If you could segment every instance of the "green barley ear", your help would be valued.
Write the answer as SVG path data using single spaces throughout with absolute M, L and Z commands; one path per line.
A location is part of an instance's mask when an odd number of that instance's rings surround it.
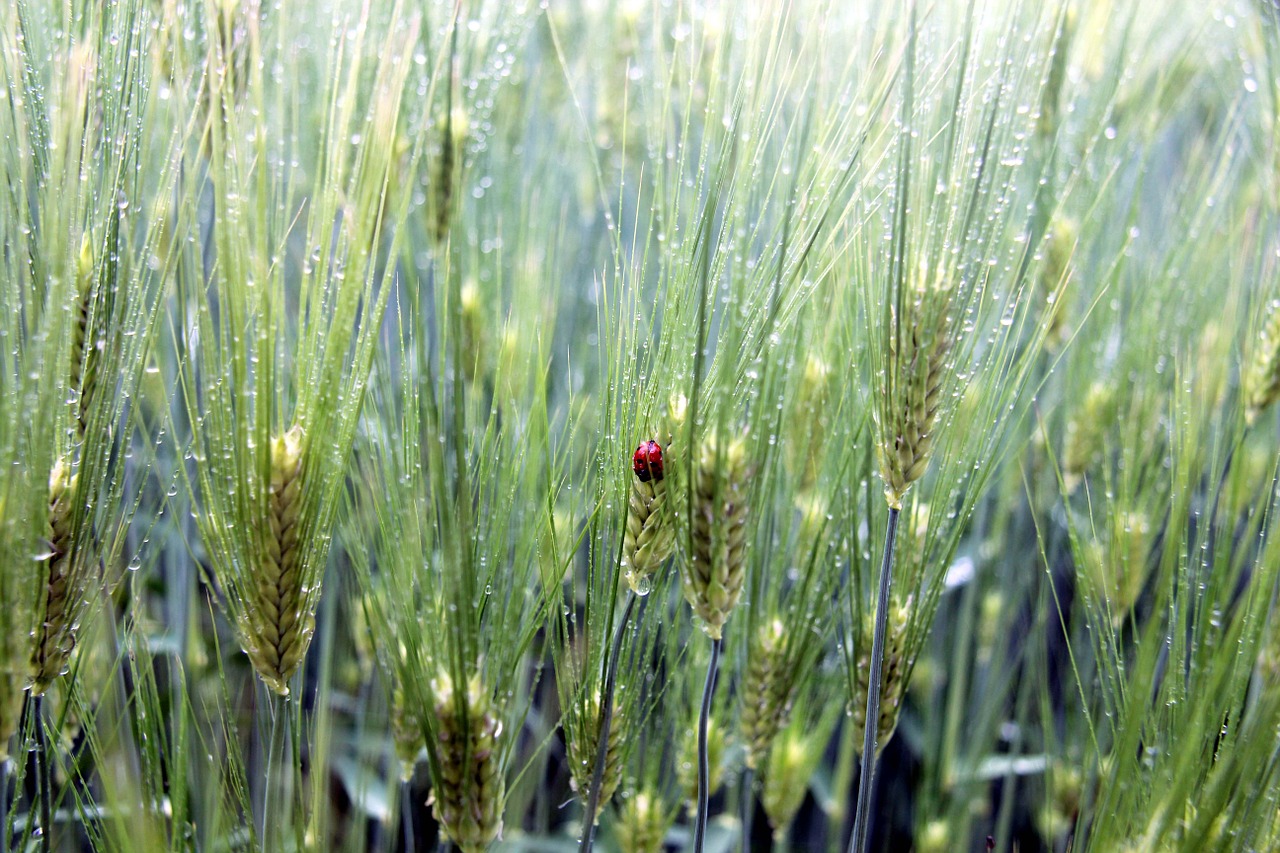
M 800 377 L 799 388 L 794 406 L 794 439 L 788 443 L 788 465 L 797 484 L 796 491 L 802 494 L 808 494 L 817 480 L 823 447 L 830 432 L 831 366 L 816 355 L 809 353 Z
M 455 102 L 441 123 L 443 128 L 440 153 L 435 178 L 435 214 L 433 226 L 433 237 L 438 245 L 443 245 L 448 237 L 454 213 L 455 184 L 458 179 L 459 162 L 465 143 L 470 133 L 470 122 L 465 106 Z
M 1103 453 L 1108 425 L 1115 417 L 1116 399 L 1114 388 L 1110 383 L 1098 381 L 1091 384 L 1080 406 L 1074 410 L 1066 424 L 1062 458 L 1062 470 L 1065 488 L 1069 493 L 1074 491 L 1090 468 L 1099 460 Z
M 786 665 L 782 655 L 784 643 L 784 626 L 780 620 L 775 619 L 758 629 L 749 649 L 747 669 L 741 687 L 743 705 L 741 723 L 742 735 L 746 750 L 746 765 L 753 770 L 761 767 L 779 730 L 783 725 L 790 710 L 790 698 L 787 691 L 788 681 L 781 669 Z
M 303 430 L 296 424 L 283 435 L 272 438 L 268 495 L 268 528 L 264 533 L 262 558 L 247 608 L 248 618 L 243 642 L 247 653 L 260 677 L 276 694 L 289 695 L 288 682 L 302 660 L 314 629 L 314 614 L 306 607 L 299 541 L 299 516 L 303 487 Z
M 774 834 L 775 844 L 782 845 L 785 835 L 803 801 L 814 773 L 822 757 L 826 739 L 804 732 L 797 726 L 790 726 L 779 734 L 769 753 L 764 777 L 761 801 Z
M 487 352 L 486 348 L 485 331 L 488 325 L 484 314 L 478 283 L 473 279 L 467 279 L 460 288 L 461 339 L 460 343 L 461 365 L 464 376 L 468 382 L 475 382 L 478 376 L 483 377 L 487 375 L 486 364 Z
M 650 588 L 649 576 L 660 567 L 671 554 L 675 544 L 675 530 L 668 516 L 667 497 L 667 486 L 664 469 L 673 463 L 669 454 L 655 441 L 643 442 L 636 452 L 634 474 L 631 480 L 626 526 L 624 532 L 622 567 L 626 583 L 638 595 L 646 595 Z
M 615 829 L 618 845 L 622 853 L 661 853 L 664 849 L 664 839 L 674 820 L 674 812 L 655 791 L 642 790 L 625 800 L 620 810 L 620 817 Z
M 398 685 L 391 692 L 390 725 L 396 754 L 401 763 L 401 780 L 407 782 L 411 779 L 420 754 L 425 748 L 424 729 L 416 709 L 409 701 L 402 686 Z
M 1246 409 L 1246 423 L 1251 427 L 1260 415 L 1280 398 L 1280 300 L 1273 300 L 1268 307 L 1268 315 L 1242 379 L 1243 392 Z
M 1079 239 L 1079 224 L 1072 218 L 1060 215 L 1053 222 L 1045 239 L 1045 259 L 1039 277 L 1039 296 L 1045 303 L 1041 309 L 1045 330 L 1045 347 L 1050 352 L 1057 352 L 1066 342 L 1068 328 L 1062 298 L 1072 278 L 1071 260 Z
M 906 658 L 907 636 L 911 618 L 911 601 L 904 604 L 890 604 L 883 660 L 877 739 L 877 753 L 883 750 L 896 728 L 903 698 L 907 687 Z M 869 612 L 865 615 L 856 671 L 857 693 L 852 701 L 853 726 L 855 742 L 862 742 L 866 721 L 866 699 L 869 686 L 870 659 L 875 618 L 874 613 Z
M 1149 518 L 1145 512 L 1136 510 L 1116 510 L 1110 522 L 1110 531 L 1100 533 L 1100 538 L 1087 541 L 1082 550 L 1083 570 L 1100 602 L 1105 602 L 1116 628 L 1124 620 L 1136 603 L 1147 580 L 1148 556 L 1152 548 L 1153 534 Z
M 97 385 L 98 363 L 97 347 L 89 343 L 94 262 L 90 234 L 84 233 L 77 261 L 76 280 L 76 295 L 72 325 L 71 358 L 71 388 L 77 399 L 76 407 L 78 431 L 77 436 L 83 442 L 93 395 Z
M 676 768 L 677 780 L 688 804 L 696 804 L 698 797 L 698 734 L 696 725 L 687 730 L 686 735 L 682 741 Z M 708 738 L 709 796 L 714 796 L 719 790 L 723 782 L 725 757 L 728 745 L 726 731 L 718 724 L 716 716 L 708 718 Z
M 505 783 L 498 756 L 502 725 L 493 712 L 489 695 L 477 675 L 472 677 L 465 691 L 457 690 L 450 676 L 442 671 L 433 684 L 437 725 L 439 775 L 434 792 L 433 813 L 443 832 L 463 853 L 482 853 L 501 833 Z
M 1040 832 L 1047 841 L 1054 842 L 1067 837 L 1068 833 L 1075 827 L 1083 799 L 1083 779 L 1079 768 L 1058 758 L 1052 763 L 1047 782 L 1048 791 L 1046 799 L 1037 815 Z
M 888 355 L 885 393 L 880 395 L 880 424 L 879 462 L 888 506 L 899 509 L 909 487 L 924 474 L 931 456 L 947 372 L 947 362 L 954 343 L 951 314 L 951 288 L 939 277 L 931 279 L 927 265 L 922 262 L 916 286 L 907 288 L 899 305 L 893 309 L 892 333 L 886 336 Z
M 80 565 L 73 548 L 73 516 L 77 493 L 78 477 L 71 473 L 70 461 L 64 456 L 55 465 L 49 477 L 48 551 L 45 561 L 47 571 L 42 599 L 42 610 L 31 659 L 32 694 L 39 697 L 64 671 L 75 644 L 77 623 L 87 594 L 88 574 Z
M 715 641 L 722 637 L 723 627 L 740 598 L 746 573 L 747 467 L 745 457 L 745 442 L 739 436 L 722 449 L 714 438 L 706 438 L 701 449 L 696 477 L 691 536 L 692 554 L 680 564 L 685 598 L 702 621 L 701 628 Z
M 599 723 L 601 708 L 599 689 L 585 703 L 584 713 L 579 725 L 573 727 L 575 737 L 566 732 L 571 788 L 586 805 L 597 756 Z M 596 810 L 596 818 L 602 812 L 621 783 L 624 766 L 625 731 L 627 724 L 627 704 L 621 695 L 616 698 L 607 742 L 605 764 Z

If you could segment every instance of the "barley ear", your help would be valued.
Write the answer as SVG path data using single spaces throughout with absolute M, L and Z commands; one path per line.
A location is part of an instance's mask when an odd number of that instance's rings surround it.
M 906 679 L 908 665 L 906 644 L 912 605 L 909 599 L 906 604 L 898 605 L 890 604 L 883 659 L 877 734 L 877 755 L 882 751 L 896 729 L 902 702 L 907 686 Z M 852 704 L 854 734 L 858 742 L 863 740 L 866 722 L 866 699 L 869 686 L 868 680 L 871 667 L 871 651 L 875 620 L 875 613 L 868 613 L 864 620 L 862 642 L 857 664 L 856 683 L 858 693 Z
M 747 669 L 741 687 L 742 702 L 741 730 L 746 752 L 746 765 L 753 770 L 761 768 L 772 744 L 790 711 L 790 694 L 783 655 L 784 626 L 779 619 L 760 626 L 749 649 Z
M 440 778 L 436 779 L 433 813 L 443 832 L 463 853 L 481 853 L 501 834 L 505 785 L 498 754 L 502 725 L 493 712 L 488 693 L 477 676 L 472 678 L 465 691 L 458 691 L 448 674 L 442 672 L 434 682 L 438 766 Z
M 47 533 L 49 548 L 45 561 L 46 571 L 42 610 L 31 660 L 32 696 L 40 696 L 64 671 L 75 644 L 76 625 L 73 617 L 79 604 L 74 598 L 85 594 L 84 585 L 76 576 L 73 548 L 73 513 L 77 492 L 78 476 L 71 474 L 70 460 L 63 456 L 55 465 L 50 474 L 49 487 L 49 508 Z
M 698 799 L 698 734 L 696 725 L 688 730 L 680 745 L 680 753 L 676 768 L 677 781 L 691 809 Z M 725 731 L 714 716 L 708 718 L 709 796 L 715 796 L 723 783 L 724 771 L 724 758 L 728 745 Z
M 769 753 L 762 791 L 761 802 L 774 833 L 775 845 L 782 846 L 786 831 L 794 819 L 807 793 L 810 779 L 817 763 L 810 753 L 813 747 L 802 733 L 789 728 L 779 734 L 777 742 Z
M 1251 427 L 1260 415 L 1280 398 L 1280 300 L 1270 303 L 1268 316 L 1249 363 L 1245 368 L 1242 382 L 1246 408 L 1246 423 Z
M 926 336 L 917 319 L 913 319 L 902 330 L 901 352 L 896 342 L 891 345 L 891 359 L 900 390 L 893 398 L 890 422 L 879 453 L 884 484 L 884 497 L 892 508 L 901 508 L 902 500 L 911 485 L 923 475 L 933 449 L 933 433 L 942 399 L 942 384 L 951 343 L 941 328 Z M 914 307 L 909 307 L 908 315 L 916 314 Z
M 673 822 L 674 814 L 654 791 L 642 790 L 622 803 L 619 821 L 614 828 L 621 853 L 662 853 L 667 832 Z
M 97 385 L 98 365 L 97 347 L 89 343 L 89 326 L 91 306 L 94 263 L 90 236 L 87 232 L 83 237 L 77 263 L 76 284 L 77 288 L 72 327 L 71 354 L 71 385 L 76 397 L 77 434 L 78 440 L 84 440 L 90 406 Z
M 597 691 L 586 704 L 585 712 L 577 727 L 576 736 L 567 738 L 571 771 L 570 778 L 571 787 L 585 805 L 589 796 L 598 746 L 598 735 L 601 710 L 600 696 Z M 605 764 L 594 818 L 600 815 L 621 783 L 624 766 L 625 727 L 627 723 L 625 703 L 618 698 L 615 702 L 607 740 Z
M 703 442 L 696 475 L 694 507 L 691 532 L 692 554 L 681 565 L 684 596 L 702 622 L 701 628 L 715 641 L 722 637 L 723 627 L 741 595 L 746 569 L 747 470 L 744 441 L 739 437 L 722 450 L 713 438 Z
M 626 526 L 624 532 L 623 559 L 623 574 L 628 585 L 638 596 L 649 593 L 649 577 L 672 553 L 675 543 L 674 527 L 667 517 L 667 486 L 663 473 L 655 472 L 645 480 L 638 474 L 631 479 Z M 666 464 L 671 464 L 669 453 Z
M 949 296 L 942 284 L 926 284 L 923 292 L 909 294 L 903 307 L 900 321 L 893 324 L 896 333 L 888 337 L 888 372 L 879 451 L 879 462 L 888 505 L 898 510 L 909 487 L 924 474 L 931 456 L 947 371 L 947 360 L 953 344 L 948 308 Z M 921 270 L 922 281 L 929 282 L 927 271 Z
M 311 634 L 311 616 L 306 611 L 299 538 L 299 520 L 303 483 L 302 428 L 296 425 L 284 434 L 272 439 L 267 513 L 268 529 L 264 531 L 263 552 L 253 596 L 255 600 L 248 609 L 248 632 L 245 649 L 260 677 L 276 694 L 289 695 L 288 681 L 300 664 Z
M 425 747 L 425 740 L 421 723 L 415 708 L 411 706 L 402 687 L 397 685 L 392 691 L 389 713 L 391 731 L 397 757 L 401 763 L 401 780 L 407 782 L 411 779 L 420 754 Z

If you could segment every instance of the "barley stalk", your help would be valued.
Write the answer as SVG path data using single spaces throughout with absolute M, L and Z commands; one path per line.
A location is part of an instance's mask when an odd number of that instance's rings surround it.
M 439 778 L 435 780 L 433 812 L 445 835 L 465 853 L 480 853 L 501 834 L 505 785 L 498 754 L 502 725 L 493 712 L 490 698 L 478 676 L 473 676 L 465 691 L 457 691 L 448 673 L 440 673 L 434 684 L 437 726 Z
M 267 528 L 264 532 L 261 559 L 254 584 L 246 588 L 252 600 L 246 603 L 247 626 L 244 638 L 245 650 L 259 675 L 271 690 L 280 695 L 289 695 L 288 681 L 300 664 L 313 630 L 313 615 L 308 612 L 301 565 L 302 553 L 298 537 L 300 508 L 303 488 L 303 430 L 296 424 L 289 431 L 271 440 L 270 478 L 268 490 Z
M 9 759 L 9 742 L 20 726 L 24 695 L 28 680 L 28 669 L 25 665 L 17 666 L 13 665 L 20 659 L 12 655 L 13 648 L 7 648 L 4 655 L 5 662 L 0 669 L 0 768 L 4 768 Z M 0 796 L 4 795 L 3 789 L 0 789 Z

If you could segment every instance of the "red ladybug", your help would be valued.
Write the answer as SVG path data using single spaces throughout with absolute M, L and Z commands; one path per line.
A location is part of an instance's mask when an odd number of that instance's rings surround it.
M 661 446 L 655 440 L 647 440 L 638 446 L 633 456 L 633 470 L 636 476 L 641 482 L 656 481 L 662 480 L 664 476 Z

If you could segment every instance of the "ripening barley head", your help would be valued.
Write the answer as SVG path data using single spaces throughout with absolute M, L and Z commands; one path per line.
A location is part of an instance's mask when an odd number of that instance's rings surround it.
M 241 589 L 245 618 L 241 627 L 244 648 L 260 677 L 277 694 L 288 695 L 288 682 L 300 664 L 314 629 L 314 600 L 309 600 L 307 582 L 316 579 L 304 572 L 299 536 L 305 485 L 303 452 L 305 435 L 298 424 L 271 439 L 265 513 L 259 562 L 251 583 Z
M 630 796 L 622 803 L 618 820 L 615 826 L 615 833 L 620 850 L 624 853 L 662 853 L 667 832 L 674 821 L 675 811 L 655 789 L 643 788 Z
M 390 285 L 391 268 L 408 200 L 392 192 L 401 99 L 410 63 L 400 61 L 416 37 L 416 22 L 406 19 L 376 51 L 363 46 L 364 31 L 320 77 L 326 81 L 318 102 L 326 105 L 324 144 L 313 145 L 314 125 L 289 126 L 318 95 L 292 86 L 288 75 L 210 75 L 209 117 L 200 149 L 205 178 L 217 200 L 205 238 L 189 240 L 175 272 L 179 298 L 188 319 L 182 327 L 179 387 L 192 445 L 180 472 L 190 495 L 209 574 L 242 648 L 265 685 L 277 695 L 288 695 L 290 678 L 299 670 L 310 643 L 335 521 Z M 264 130 L 250 104 L 267 102 L 283 106 L 284 134 L 299 136 L 300 170 L 315 176 L 309 187 L 268 167 L 258 147 Z M 233 26 L 234 42 L 212 45 L 250 68 L 306 62 L 304 55 L 276 55 L 279 44 L 245 37 Z M 302 253 L 281 252 L 286 236 L 297 238 Z M 216 25 L 232 23 L 237 11 L 229 6 Z M 395 196 L 397 212 L 384 216 L 386 199 Z
M 788 673 L 788 663 L 785 656 L 785 629 L 780 619 L 774 619 L 760 624 L 749 646 L 747 667 L 741 685 L 742 710 L 740 723 L 748 767 L 754 769 L 761 767 L 778 732 L 785 724 L 789 713 L 795 679 L 794 673 Z
M 642 443 L 634 452 L 623 547 L 622 563 L 624 578 L 629 587 L 638 594 L 647 594 L 651 583 L 649 578 L 673 552 L 675 544 L 675 529 L 671 518 L 665 469 L 671 464 L 670 453 L 664 454 L 662 446 L 655 440 L 650 439 Z
M 502 723 L 495 713 L 487 687 L 477 673 L 463 689 L 458 689 L 450 675 L 443 670 L 431 685 L 435 696 L 436 739 L 435 752 L 440 775 L 435 779 L 433 814 L 442 827 L 442 833 L 464 853 L 481 853 L 501 834 L 505 787 L 505 779 L 499 755 L 503 733 Z
M 691 553 L 681 560 L 680 567 L 684 596 L 700 620 L 700 627 L 713 639 L 721 639 L 724 626 L 741 595 L 746 575 L 748 476 L 745 439 L 740 436 L 725 442 L 710 437 L 704 440 L 700 448 L 694 484 L 693 516 L 690 520 Z
M 1242 390 L 1244 398 L 1246 423 L 1251 426 L 1256 422 L 1260 415 L 1280 398 L 1280 300 L 1273 300 L 1268 306 L 1266 319 L 1253 347 L 1251 356 L 1242 373 Z
M 908 685 L 908 676 L 916 651 L 910 648 L 913 608 L 911 601 L 902 602 L 891 599 L 882 664 L 882 677 L 880 691 L 879 718 L 877 722 L 877 749 L 882 751 L 896 729 Z M 855 742 L 861 742 L 866 724 L 866 700 L 869 683 L 872 642 L 875 621 L 874 614 L 869 611 L 865 616 L 861 636 L 855 673 L 856 693 L 851 702 Z
M 587 697 L 576 714 L 576 724 L 566 724 L 565 729 L 571 787 L 585 806 L 590 793 L 590 786 L 593 779 L 599 743 L 598 736 L 601 718 L 600 694 L 598 689 Z M 626 756 L 626 737 L 629 727 L 634 725 L 629 718 L 629 709 L 625 691 L 619 690 L 614 699 L 614 707 L 607 740 L 604 769 L 594 817 L 599 817 L 621 784 Z
M 909 287 L 896 289 L 896 299 L 888 308 L 889 325 L 884 337 L 885 354 L 883 375 L 877 379 L 875 412 L 878 431 L 878 458 L 887 502 L 891 508 L 900 508 L 906 492 L 924 473 L 930 460 L 941 419 L 950 372 L 949 361 L 956 343 L 953 312 L 953 290 L 945 268 L 931 271 L 927 262 L 921 262 Z

